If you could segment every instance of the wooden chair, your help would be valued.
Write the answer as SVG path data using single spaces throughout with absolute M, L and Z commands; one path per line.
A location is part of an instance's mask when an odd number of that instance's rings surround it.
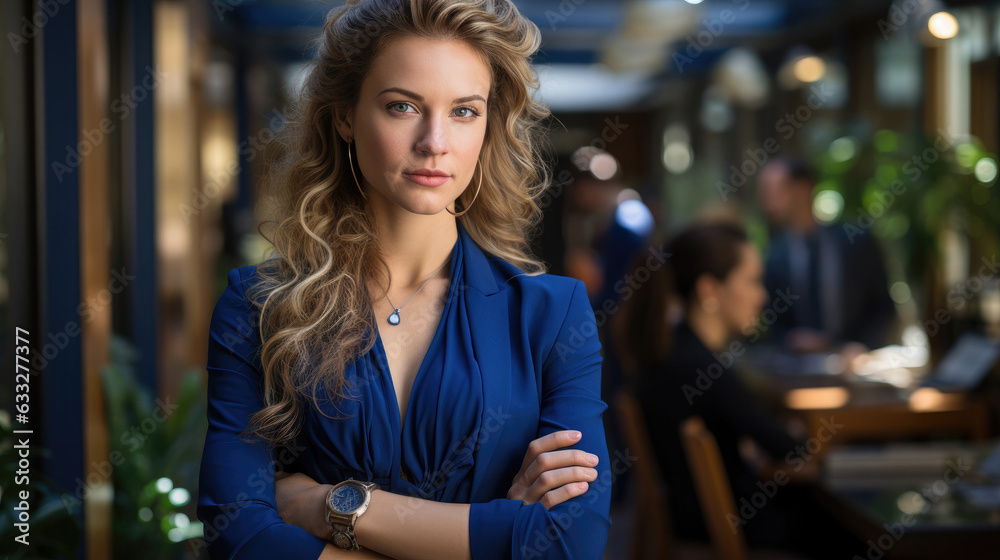
M 802 560 L 801 556 L 784 551 L 770 548 L 748 550 L 742 527 L 738 525 L 732 529 L 726 515 L 738 515 L 734 498 L 715 438 L 706 428 L 702 419 L 698 417 L 691 417 L 681 426 L 681 435 L 686 456 L 694 482 L 706 525 L 712 541 L 712 546 L 716 560 Z
M 641 410 L 641 406 L 635 398 L 626 391 L 620 391 L 615 401 L 615 408 L 620 420 L 625 442 L 631 454 L 641 458 L 634 463 L 635 480 L 638 486 L 637 501 L 635 509 L 629 559 L 636 560 L 651 558 L 660 560 L 671 558 L 671 543 L 669 514 L 663 498 L 663 487 L 659 469 Z
M 716 557 L 720 560 L 748 560 L 748 553 L 742 527 L 737 525 L 734 531 L 727 520 L 727 515 L 738 515 L 732 492 L 715 438 L 706 428 L 701 418 L 692 416 L 681 426 L 681 435 L 687 459 L 702 509 L 705 523 L 712 541 Z

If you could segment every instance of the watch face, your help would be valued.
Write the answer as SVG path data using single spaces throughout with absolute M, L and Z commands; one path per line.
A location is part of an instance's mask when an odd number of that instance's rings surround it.
M 330 505 L 331 509 L 339 513 L 348 514 L 353 512 L 360 508 L 363 504 L 365 499 L 365 493 L 361 488 L 348 484 L 335 489 L 330 498 Z

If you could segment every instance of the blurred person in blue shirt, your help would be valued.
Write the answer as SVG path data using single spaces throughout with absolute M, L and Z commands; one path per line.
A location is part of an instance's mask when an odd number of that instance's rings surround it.
M 785 312 L 778 313 L 767 334 L 773 341 L 794 352 L 819 352 L 834 351 L 846 344 L 859 343 L 870 349 L 885 345 L 896 318 L 896 309 L 888 291 L 888 282 L 884 262 L 877 242 L 869 231 L 846 230 L 839 224 L 818 224 L 813 213 L 815 177 L 809 165 L 801 159 L 789 156 L 771 160 L 760 172 L 757 194 L 760 206 L 768 222 L 777 232 L 770 243 L 766 261 L 765 285 L 771 299 L 787 293 L 792 302 Z

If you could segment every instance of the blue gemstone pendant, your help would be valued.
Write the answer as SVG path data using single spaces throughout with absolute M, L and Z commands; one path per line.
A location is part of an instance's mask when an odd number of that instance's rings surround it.
M 397 308 L 388 318 L 389 324 L 394 325 L 398 325 L 400 322 L 400 309 Z

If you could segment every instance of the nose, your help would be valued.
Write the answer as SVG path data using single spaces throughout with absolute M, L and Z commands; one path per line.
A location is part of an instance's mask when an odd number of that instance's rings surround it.
M 427 120 L 421 131 L 420 137 L 415 147 L 416 151 L 425 155 L 440 155 L 448 152 L 450 148 L 447 129 L 445 124 L 439 118 L 433 117 Z

